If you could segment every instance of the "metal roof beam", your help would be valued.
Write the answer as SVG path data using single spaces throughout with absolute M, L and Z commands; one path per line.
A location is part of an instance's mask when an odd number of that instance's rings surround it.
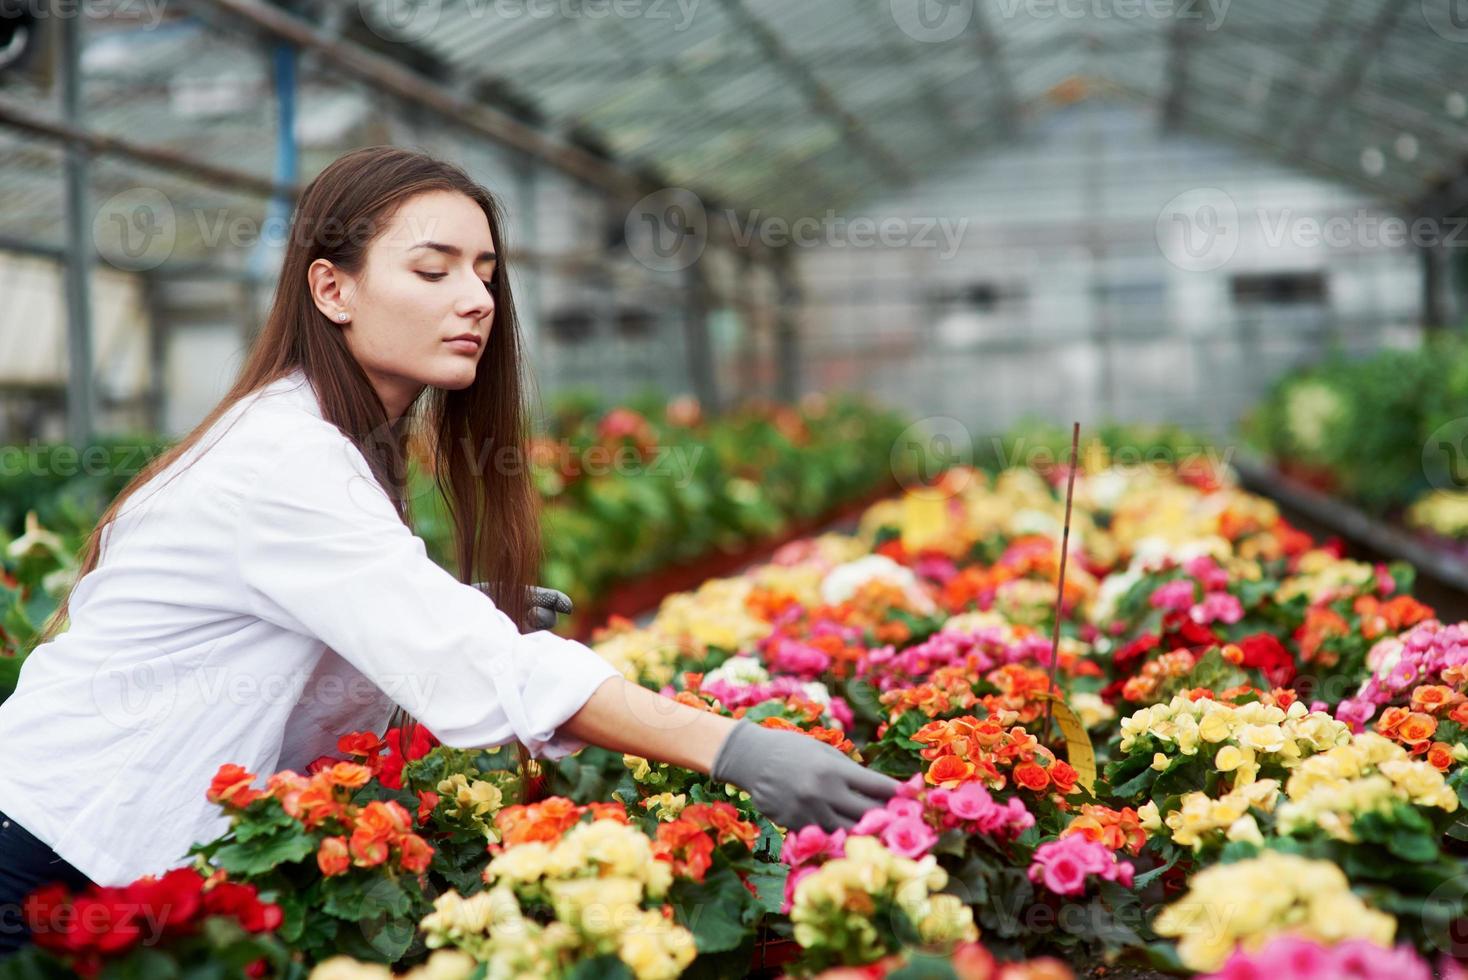
M 974 31 L 975 44 L 981 61 L 989 75 L 994 100 L 993 117 L 999 122 L 1001 137 L 1013 135 L 1019 128 L 1020 105 L 1007 64 L 1005 53 L 989 18 L 985 3 L 981 0 L 974 0 L 971 25 Z
M 1367 33 L 1343 61 L 1334 79 L 1316 100 L 1312 108 L 1302 111 L 1296 119 L 1297 123 L 1311 123 L 1308 127 L 1302 126 L 1295 128 L 1296 136 L 1293 144 L 1296 151 L 1303 154 L 1310 152 L 1329 125 L 1342 104 L 1359 86 L 1371 61 L 1402 13 L 1407 0 L 1385 0 Z
M 1170 84 L 1161 109 L 1161 126 L 1164 131 L 1175 131 L 1181 123 L 1191 68 L 1190 48 L 1195 41 L 1199 22 L 1184 7 L 1176 7 L 1167 33 L 1168 53 L 1164 82 Z
M 910 184 L 914 177 L 903 162 L 867 133 L 861 120 L 846 110 L 803 62 L 788 50 L 773 30 L 749 11 L 743 0 L 723 0 L 723 7 L 749 34 L 770 60 L 797 85 L 817 113 L 831 119 L 838 127 L 844 140 L 893 184 Z

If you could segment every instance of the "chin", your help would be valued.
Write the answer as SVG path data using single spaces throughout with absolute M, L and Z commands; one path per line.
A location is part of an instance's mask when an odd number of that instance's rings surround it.
M 476 378 L 478 363 L 478 359 L 470 359 L 461 355 L 454 355 L 455 363 L 447 366 L 437 372 L 435 380 L 431 382 L 434 386 L 451 390 L 458 390 L 470 386 Z

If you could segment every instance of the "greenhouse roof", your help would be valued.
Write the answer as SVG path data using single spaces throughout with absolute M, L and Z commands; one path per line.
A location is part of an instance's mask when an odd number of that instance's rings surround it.
M 1121 96 L 1153 106 L 1165 125 L 1233 141 L 1412 208 L 1465 167 L 1468 151 L 1468 23 L 1455 23 L 1449 0 L 762 0 L 445 0 L 432 18 L 389 21 L 392 0 L 363 0 L 365 16 L 386 36 L 404 33 L 462 77 L 486 79 L 537 109 L 551 128 L 590 134 L 620 160 L 652 167 L 668 181 L 716 194 L 730 204 L 798 212 L 846 201 L 872 188 L 901 185 L 960 153 L 993 147 L 1022 133 L 1027 122 L 1054 107 L 1091 97 Z
M 297 127 L 303 180 L 351 146 L 394 139 L 377 106 L 421 85 L 436 91 L 437 116 L 484 113 L 483 131 L 518 133 L 520 145 L 595 183 L 608 173 L 636 187 L 684 186 L 723 206 L 793 215 L 817 213 L 916 181 L 954 158 L 1005 146 L 1052 110 L 1090 99 L 1125 99 L 1145 107 L 1167 128 L 1218 138 L 1360 189 L 1409 212 L 1455 209 L 1468 200 L 1468 26 L 1452 19 L 1452 0 L 586 0 L 361 0 L 323 5 L 321 17 L 309 21 L 263 0 L 189 0 L 148 31 L 128 24 L 89 22 L 83 55 L 85 127 L 247 175 L 227 190 L 250 197 L 268 193 L 276 163 L 270 48 L 238 44 L 238 23 L 301 42 L 283 23 L 299 24 L 314 40 L 301 64 Z M 30 239 L 54 248 L 62 242 L 55 137 L 0 121 L 0 200 L 12 204 L 0 240 Z M 56 97 L 7 83 L 0 108 L 56 118 Z M 180 174 L 177 200 L 218 193 L 220 180 Z

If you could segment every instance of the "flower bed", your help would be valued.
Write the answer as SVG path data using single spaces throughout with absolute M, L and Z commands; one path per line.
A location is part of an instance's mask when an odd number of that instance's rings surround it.
M 790 977 L 1065 977 L 1100 963 L 1176 974 L 1424 977 L 1450 961 L 1468 911 L 1468 624 L 1444 624 L 1411 595 L 1412 569 L 1353 562 L 1289 526 L 1270 502 L 1239 490 L 1225 471 L 1146 466 L 1079 473 L 1056 664 L 1050 664 L 1064 474 L 1059 469 L 949 470 L 933 488 L 869 507 L 857 535 L 798 540 L 749 572 L 667 598 L 647 628 L 617 619 L 597 634 L 595 648 L 627 676 L 693 707 L 806 733 L 903 782 L 901 793 L 848 831 L 776 828 L 734 787 L 677 767 L 590 747 L 522 780 L 507 750 L 463 751 L 389 734 L 343 733 L 338 753 L 299 775 L 222 769 L 206 793 L 232 817 L 231 833 L 190 852 L 201 887 L 241 886 L 271 908 L 263 935 L 219 969 L 315 977 L 614 977 L 737 976 L 774 961 Z M 101 950 L 102 963 L 146 955 L 184 964 L 203 954 L 170 933 Z M 24 954 L 34 969 L 60 969 L 56 941 Z

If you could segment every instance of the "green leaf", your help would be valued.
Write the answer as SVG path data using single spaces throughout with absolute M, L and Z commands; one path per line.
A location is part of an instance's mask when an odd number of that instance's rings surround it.
M 254 876 L 270 871 L 278 865 L 299 861 L 314 853 L 316 848 L 315 839 L 310 835 L 298 829 L 271 836 L 236 842 L 220 848 L 214 855 L 214 862 L 234 876 Z
M 614 955 L 608 954 L 579 962 L 566 974 L 567 980 L 634 980 L 634 975 L 629 967 Z
M 746 910 L 756 902 L 732 869 L 725 868 L 709 873 L 702 883 L 685 880 L 676 881 L 669 895 L 679 922 L 693 932 L 699 953 L 720 952 L 736 948 L 744 941 L 746 934 Z

